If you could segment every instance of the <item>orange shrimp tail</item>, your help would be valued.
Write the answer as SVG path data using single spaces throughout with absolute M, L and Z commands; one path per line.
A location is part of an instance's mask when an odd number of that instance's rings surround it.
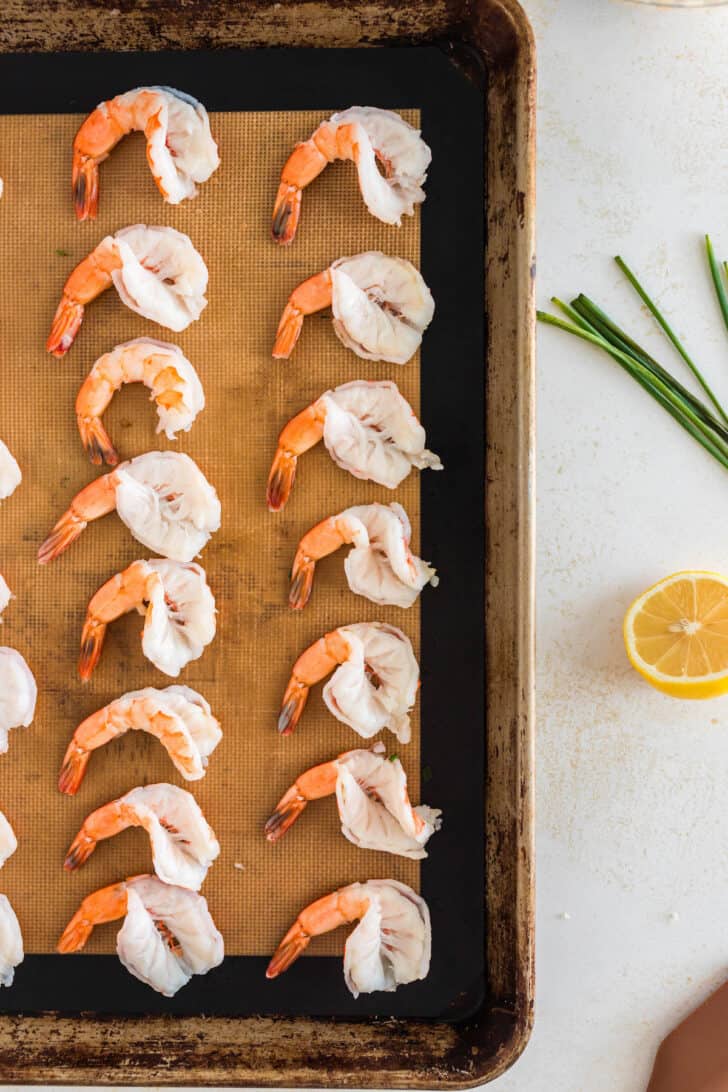
M 297 455 L 278 447 L 270 472 L 267 487 L 267 505 L 269 510 L 273 512 L 281 510 L 285 505 L 289 497 L 295 480 L 297 465 Z
M 310 943 L 310 937 L 297 921 L 286 935 L 274 954 L 266 971 L 266 978 L 271 979 L 286 971 L 299 957 Z
M 289 606 L 295 610 L 302 610 L 309 601 L 312 589 L 316 562 L 298 550 L 293 565 L 289 593 Z
M 82 829 L 77 835 L 69 849 L 64 862 L 64 869 L 72 871 L 83 865 L 93 852 L 96 847 L 96 841 L 85 834 Z
M 82 416 L 78 415 L 77 420 L 79 430 L 84 447 L 93 464 L 99 466 L 105 463 L 112 467 L 119 464 L 119 456 L 99 417 Z
M 264 829 L 265 836 L 269 842 L 274 843 L 293 825 L 307 805 L 307 801 L 293 788 L 291 798 L 284 797 L 266 823 Z
M 288 359 L 299 338 L 303 325 L 304 316 L 302 311 L 289 302 L 285 308 L 278 327 L 272 353 L 273 358 L 280 359 Z
M 291 734 L 297 726 L 306 704 L 309 693 L 309 687 L 299 682 L 293 677 L 289 682 L 284 695 L 278 720 L 278 731 L 283 735 Z
M 291 245 L 295 236 L 300 217 L 302 193 L 301 189 L 293 185 L 282 182 L 279 186 L 274 206 L 272 221 L 272 237 L 275 242 L 281 245 Z
M 84 947 L 93 929 L 93 924 L 83 917 L 80 910 L 71 920 L 66 927 L 57 945 L 57 952 L 64 954 L 78 951 Z
M 81 648 L 78 667 L 80 678 L 84 681 L 88 681 L 99 660 L 105 637 L 106 629 L 106 623 L 87 618 L 82 631 Z
M 73 201 L 77 220 L 96 219 L 98 208 L 99 175 L 98 164 L 93 158 L 74 151 L 72 174 L 72 185 Z
M 83 304 L 74 301 L 64 295 L 57 309 L 46 345 L 47 351 L 59 358 L 65 355 L 72 344 L 83 320 L 84 310 Z
M 84 777 L 90 754 L 80 748 L 72 740 L 65 754 L 58 781 L 58 787 L 61 792 L 68 795 L 75 795 Z
M 87 525 L 86 521 L 79 519 L 70 508 L 61 518 L 46 539 L 39 548 L 37 557 L 40 564 L 47 564 L 62 554 L 82 532 Z

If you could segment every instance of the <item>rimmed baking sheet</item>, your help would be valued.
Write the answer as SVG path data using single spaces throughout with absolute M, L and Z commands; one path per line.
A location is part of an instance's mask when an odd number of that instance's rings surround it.
M 4 395 L 0 403 L 0 430 L 27 474 L 22 489 L 0 509 L 0 568 L 18 597 L 7 612 L 1 640 L 24 651 L 38 678 L 42 695 L 34 726 L 12 736 L 9 754 L 0 760 L 0 804 L 16 828 L 21 846 L 0 877 L 23 925 L 28 954 L 12 989 L 0 994 L 1 1011 L 63 1011 L 461 1016 L 481 1003 L 483 987 L 483 557 L 483 277 L 482 104 L 477 92 L 435 49 L 355 51 L 3 57 L 0 85 L 0 168 L 6 187 L 0 210 L 0 250 L 7 264 L 0 288 Z M 114 926 L 100 930 L 85 955 L 72 960 L 49 954 L 62 927 L 86 892 L 151 864 L 144 834 L 132 831 L 101 846 L 85 867 L 69 877 L 61 869 L 63 853 L 88 811 L 139 783 L 180 780 L 156 742 L 133 735 L 95 755 L 77 798 L 62 797 L 54 787 L 60 759 L 77 720 L 125 690 L 168 683 L 140 654 L 137 617 L 115 624 L 92 684 L 82 688 L 74 671 L 86 599 L 105 578 L 145 552 L 112 517 L 88 529 L 67 555 L 43 571 L 35 565 L 35 548 L 75 492 L 96 474 L 82 453 L 72 410 L 76 389 L 96 356 L 115 344 L 143 334 L 177 342 L 200 370 L 208 408 L 176 446 L 192 455 L 220 492 L 224 525 L 202 556 L 220 611 L 218 638 L 181 679 L 208 697 L 226 732 L 205 779 L 190 786 L 220 838 L 223 852 L 202 889 L 227 943 L 226 963 L 168 1001 L 130 978 L 112 955 Z M 261 823 L 299 771 L 358 743 L 355 736 L 328 715 L 316 691 L 297 734 L 279 739 L 274 718 L 291 664 L 300 650 L 334 625 L 375 618 L 400 625 L 420 649 L 423 684 L 410 746 L 395 746 L 409 774 L 412 798 L 443 808 L 446 821 L 423 865 L 355 849 L 339 835 L 333 801 L 313 805 L 281 843 L 271 848 L 262 838 Z M 291 502 L 278 517 L 264 509 L 265 479 L 280 425 L 327 388 L 358 377 L 394 379 L 420 414 L 446 472 L 413 474 L 394 495 L 337 471 L 322 449 L 305 456 Z M 278 249 L 268 239 L 269 213 L 280 166 L 295 140 L 305 138 L 326 113 L 356 101 L 399 109 L 420 125 L 434 155 L 423 213 L 393 230 L 365 213 L 350 164 L 332 166 L 306 194 L 299 236 L 291 249 Z M 388 875 L 420 888 L 433 912 L 433 964 L 428 980 L 392 994 L 351 999 L 341 973 L 342 932 L 316 942 L 312 954 L 272 984 L 263 979 L 266 957 L 304 903 L 341 883 Z M 420 357 L 403 368 L 360 361 L 341 347 L 326 316 L 309 319 L 290 363 L 271 361 L 270 343 L 280 311 L 293 285 L 341 254 L 381 248 L 419 263 L 438 305 Z M 195 201 L 174 208 L 161 202 L 152 184 L 140 137 L 128 138 L 101 169 L 101 211 L 96 223 L 76 224 L 69 196 L 70 143 L 81 116 L 109 94 L 143 83 L 165 83 L 196 94 L 209 108 L 224 164 Z M 199 322 L 177 336 L 132 315 L 111 292 L 91 306 L 74 348 L 61 363 L 44 354 L 43 343 L 66 273 L 105 233 L 134 222 L 169 224 L 188 233 L 210 266 L 209 307 Z M 297 617 L 286 608 L 286 575 L 299 536 L 319 518 L 353 503 L 397 498 L 411 515 L 421 554 L 438 567 L 443 582 L 409 612 L 377 607 L 347 591 L 340 555 L 320 566 L 311 604 Z M 109 429 L 123 456 L 171 444 L 154 438 L 154 412 L 141 390 L 125 390 L 107 414 Z

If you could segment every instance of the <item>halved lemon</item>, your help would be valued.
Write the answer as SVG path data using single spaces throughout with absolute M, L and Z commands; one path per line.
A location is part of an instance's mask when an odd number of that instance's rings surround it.
M 672 696 L 691 699 L 705 699 L 728 693 L 728 578 L 716 573 L 697 571 L 682 571 L 667 577 L 650 588 L 632 603 L 625 616 L 623 630 L 626 651 L 632 665 L 651 685 Z

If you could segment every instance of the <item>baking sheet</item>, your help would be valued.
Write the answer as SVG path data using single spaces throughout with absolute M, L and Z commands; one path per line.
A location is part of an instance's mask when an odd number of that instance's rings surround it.
M 60 869 L 64 852 L 87 812 L 137 784 L 163 780 L 183 784 L 158 743 L 135 733 L 95 754 L 77 798 L 62 797 L 54 787 L 59 763 L 73 728 L 84 716 L 127 689 L 169 683 L 142 657 L 137 616 L 111 626 L 102 660 L 90 684 L 81 686 L 74 671 L 86 600 L 103 580 L 145 552 L 113 516 L 88 529 L 66 555 L 44 570 L 36 567 L 35 548 L 76 491 L 97 473 L 84 458 L 72 409 L 78 385 L 97 356 L 118 342 L 145 334 L 177 342 L 200 371 L 209 404 L 190 432 L 173 445 L 154 437 L 155 416 L 143 390 L 125 389 L 104 418 L 122 456 L 171 445 L 192 455 L 221 495 L 224 524 L 202 556 L 220 611 L 217 641 L 180 678 L 207 696 L 226 733 L 203 781 L 190 785 L 223 845 L 203 889 L 231 956 L 267 956 L 304 903 L 350 880 L 388 875 L 419 887 L 418 863 L 354 849 L 339 834 L 333 800 L 313 805 L 277 847 L 265 844 L 260 827 L 280 795 L 301 770 L 358 743 L 356 737 L 326 713 L 317 690 L 295 735 L 281 740 L 274 731 L 277 708 L 292 662 L 303 648 L 333 626 L 373 618 L 395 623 L 419 646 L 419 604 L 407 612 L 376 606 L 347 592 L 340 554 L 319 566 L 313 599 L 301 616 L 286 608 L 287 574 L 297 540 L 317 520 L 352 503 L 394 499 L 388 491 L 342 474 L 321 448 L 303 457 L 294 493 L 285 511 L 275 517 L 264 509 L 265 482 L 278 431 L 288 418 L 330 386 L 356 378 L 394 378 L 415 409 L 419 409 L 419 360 L 403 368 L 360 361 L 341 347 L 326 316 L 309 318 L 291 362 L 273 362 L 268 352 L 285 297 L 298 282 L 343 254 L 380 248 L 420 262 L 419 216 L 394 231 L 365 214 L 350 165 L 332 166 L 306 194 L 299 236 L 291 249 L 276 248 L 266 235 L 279 168 L 296 139 L 304 138 L 339 102 L 333 99 L 323 111 L 213 111 L 212 123 L 224 164 L 195 201 L 174 207 L 161 203 L 146 166 L 141 136 L 127 138 L 101 168 L 100 216 L 95 223 L 76 224 L 68 191 L 69 148 L 80 117 L 69 113 L 0 118 L 0 145 L 6 189 L 0 213 L 0 249 L 13 271 L 0 287 L 4 396 L 0 405 L 0 429 L 27 474 L 22 489 L 0 509 L 1 567 L 18 599 L 7 612 L 2 638 L 25 653 L 41 684 L 41 699 L 33 728 L 13 734 L 10 753 L 3 759 L 2 804 L 22 843 L 0 880 L 19 914 L 30 954 L 50 953 L 64 924 L 86 892 L 151 864 L 145 835 L 134 830 L 100 846 L 84 868 L 69 876 Z M 210 266 L 209 306 L 198 323 L 174 336 L 126 310 L 112 291 L 90 306 L 74 347 L 60 363 L 46 355 L 42 346 L 67 271 L 106 233 L 135 222 L 166 223 L 188 233 Z M 412 799 L 420 801 L 418 702 L 411 745 L 396 748 L 409 774 Z M 395 494 L 412 518 L 417 548 L 421 484 L 414 472 Z M 443 631 L 433 631 L 423 673 L 436 675 Z M 97 932 L 86 950 L 91 954 L 113 951 L 114 927 Z M 459 421 L 450 420 L 447 439 L 457 462 L 463 443 Z M 317 940 L 314 953 L 341 952 L 341 933 Z M 430 544 L 442 547 L 442 513 L 433 508 Z M 110 92 L 100 69 L 88 105 Z M 100 962 L 86 956 L 76 974 L 86 978 Z M 442 416 L 443 391 L 436 385 L 429 396 Z M 184 78 L 165 77 L 213 102 Z M 443 448 L 425 416 L 430 446 Z M 443 687 L 436 684 L 429 695 L 441 708 Z M 195 1012 L 192 985 L 181 994 Z M 477 799 L 470 798 L 472 821 L 477 828 Z M 470 395 L 464 383 L 458 402 L 463 408 Z M 441 801 L 425 790 L 424 801 L 438 807 Z M 429 192 L 430 209 L 437 214 L 437 193 Z M 432 766 L 424 765 L 425 782 L 433 781 Z M 403 108 L 399 97 L 381 104 Z M 437 549 L 425 555 L 438 565 Z M 419 113 L 402 110 L 415 123 Z

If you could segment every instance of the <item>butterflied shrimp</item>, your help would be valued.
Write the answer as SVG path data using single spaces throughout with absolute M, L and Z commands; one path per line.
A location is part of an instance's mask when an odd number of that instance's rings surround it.
M 206 646 L 213 640 L 216 630 L 215 601 L 206 580 L 205 572 L 199 565 L 159 559 L 137 561 L 105 583 L 90 600 L 82 633 L 79 673 L 84 682 L 90 677 L 100 657 L 108 624 L 132 610 L 136 610 L 145 617 L 141 641 L 144 654 L 159 670 L 175 678 L 187 663 L 200 657 Z
M 157 738 L 169 755 L 176 769 L 186 781 L 200 780 L 205 774 L 209 757 L 222 738 L 222 731 L 207 702 L 200 694 L 185 686 L 172 685 L 164 689 L 147 688 L 127 693 L 91 715 L 78 726 L 66 751 L 58 782 L 60 791 L 72 795 L 76 793 L 83 779 L 92 752 L 132 730 L 143 731 Z
M 335 717 L 365 738 L 371 738 L 383 729 L 392 730 L 401 744 L 409 742 L 411 734 L 409 713 L 414 705 L 419 685 L 419 669 L 410 641 L 402 631 L 391 625 L 376 622 L 348 625 L 330 632 L 306 649 L 295 663 L 283 699 L 277 728 L 284 736 L 294 731 L 304 710 L 311 687 L 334 672 L 323 691 L 324 703 Z
M 423 805 L 412 808 L 407 791 L 407 777 L 397 756 L 386 756 L 384 744 L 377 744 L 370 750 L 362 749 L 348 752 L 331 761 L 305 771 L 283 796 L 265 827 L 266 838 L 272 842 L 277 841 L 296 820 L 309 802 L 335 794 L 344 836 L 357 846 L 415 859 L 425 858 L 427 853 L 424 847 L 432 834 L 439 828 L 441 812 Z
M 136 225 L 119 230 L 112 236 L 105 237 L 87 257 L 75 268 L 66 281 L 46 345 L 48 351 L 58 357 L 64 356 L 72 344 L 83 320 L 85 306 L 113 285 L 124 303 L 135 312 L 176 332 L 181 331 L 199 317 L 207 303 L 205 296 L 208 278 L 207 266 L 188 236 L 170 227 L 151 227 Z
M 443 468 L 439 457 L 425 448 L 425 431 L 394 382 L 357 380 L 326 392 L 315 402 L 289 421 L 279 436 L 278 446 L 268 480 L 267 500 L 270 511 L 278 511 L 285 505 L 294 483 L 298 458 L 322 439 L 329 453 L 338 466 L 360 479 L 371 480 L 391 489 L 397 488 L 413 467 L 439 470 Z
M 287 245 L 293 241 L 300 217 L 302 191 L 334 160 L 353 160 L 356 165 L 361 193 L 368 210 L 382 222 L 399 226 L 403 215 L 413 215 L 415 206 L 425 200 L 423 187 L 431 159 L 431 151 L 416 129 L 394 112 L 372 107 L 353 107 L 324 121 L 307 141 L 297 144 L 283 168 L 273 213 L 272 234 L 275 241 Z
M 4 442 L 0 439 L 0 500 L 6 499 L 13 494 L 21 482 L 22 478 L 22 474 L 19 466 L 16 460 Z
M 13 596 L 9 587 L 1 573 L 0 576 L 0 622 L 2 619 L 2 615 Z
M 124 384 L 142 382 L 151 392 L 151 400 L 156 403 L 158 419 L 157 433 L 164 432 L 169 439 L 174 439 L 179 431 L 188 431 L 205 404 L 204 393 L 197 372 L 177 346 L 146 338 L 140 338 L 117 346 L 97 359 L 78 394 L 75 407 L 79 430 L 84 447 L 95 465 L 118 465 L 119 457 L 104 427 L 101 419 L 113 396 Z
M 356 998 L 361 993 L 395 990 L 398 986 L 425 978 L 429 970 L 431 951 L 431 930 L 429 910 L 424 900 L 406 885 L 393 880 L 371 880 L 364 883 L 353 883 L 316 901 L 305 908 L 279 945 L 267 969 L 266 976 L 272 979 L 287 969 L 306 949 L 312 938 L 355 921 L 360 922 L 347 939 L 344 950 L 344 973 L 347 986 Z
M 114 470 L 92 482 L 79 493 L 38 550 L 38 560 L 42 565 L 50 562 L 66 550 L 90 522 L 115 510 L 135 538 L 151 550 L 176 561 L 189 561 L 200 552 L 220 525 L 220 503 L 216 492 L 191 458 L 187 454 L 167 451 L 146 453 L 119 465 Z
M 84 121 L 74 139 L 72 182 L 74 206 L 78 220 L 96 219 L 98 204 L 98 168 L 122 138 L 132 131 L 144 131 L 147 143 L 147 160 L 160 193 L 167 202 L 174 204 L 197 195 L 197 184 L 206 181 L 219 166 L 217 146 L 211 134 L 208 116 L 204 106 L 191 96 L 171 88 L 152 86 L 137 88 L 100 104 Z
M 86 897 L 62 934 L 56 949 L 63 954 L 77 952 L 83 948 L 95 926 L 124 918 L 124 922 L 117 936 L 117 953 L 122 964 L 134 976 L 165 996 L 171 997 L 196 974 L 204 974 L 221 963 L 224 956 L 224 940 L 215 925 L 203 896 L 186 888 L 164 883 L 155 876 L 141 875 L 103 888 Z
M 345 559 L 344 566 L 349 587 L 353 592 L 380 604 L 410 607 L 426 584 L 439 582 L 434 569 L 410 551 L 411 526 L 405 510 L 397 503 L 386 505 L 375 503 L 350 508 L 317 524 L 301 539 L 293 563 L 288 604 L 294 609 L 302 609 L 310 599 L 316 562 L 334 552 L 342 545 L 350 544 L 354 547 Z
M 219 844 L 194 797 L 188 792 L 173 785 L 161 783 L 137 788 L 91 813 L 86 819 L 68 851 L 64 864 L 66 870 L 73 870 L 84 864 L 100 840 L 111 837 L 130 827 L 142 827 L 150 837 L 155 873 L 164 882 L 195 890 L 199 890 L 211 865 L 220 853 Z
M 0 986 L 10 987 L 13 983 L 15 968 L 24 960 L 23 938 L 18 920 L 6 895 L 0 893 Z
M 9 731 L 14 728 L 30 726 L 34 717 L 37 697 L 37 686 L 34 676 L 23 656 L 13 648 L 0 647 L 0 753 L 7 753 L 9 742 Z
M 328 269 L 301 283 L 290 296 L 280 321 L 272 353 L 274 358 L 289 358 L 301 332 L 305 316 L 332 307 L 334 330 L 340 341 L 363 359 L 401 364 L 407 363 L 419 348 L 424 331 L 432 320 L 435 305 L 430 291 L 418 270 L 407 260 L 372 251 L 336 260 Z
M 16 836 L 10 823 L 4 814 L 0 811 L 0 869 L 11 856 L 12 856 L 17 849 L 18 844 Z

